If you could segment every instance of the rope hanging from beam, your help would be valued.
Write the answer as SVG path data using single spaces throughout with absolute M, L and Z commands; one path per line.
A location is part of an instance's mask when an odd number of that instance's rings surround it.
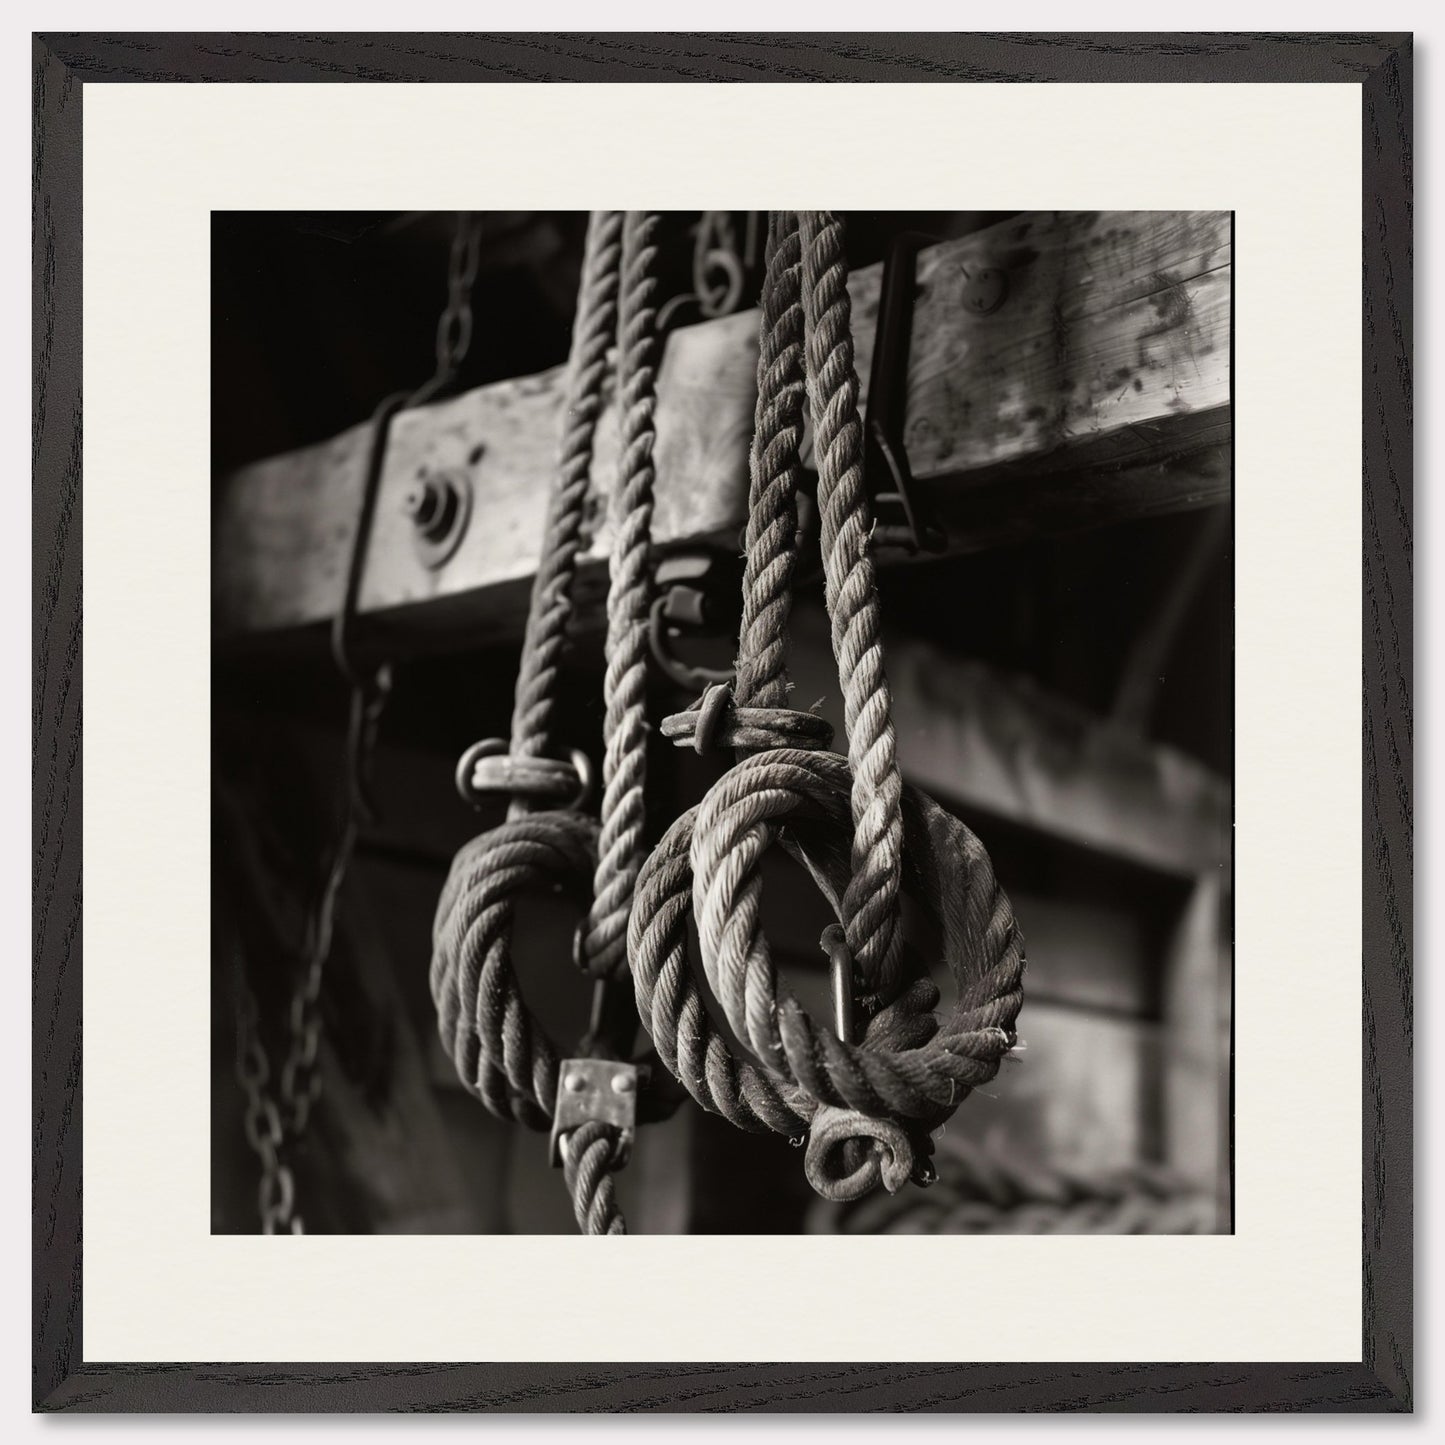
M 1023 940 L 978 838 L 931 799 L 903 784 L 898 768 L 873 560 L 841 222 L 827 212 L 782 213 L 771 219 L 762 311 L 743 609 L 736 682 L 730 694 L 716 686 L 661 728 L 678 746 L 732 745 L 742 756 L 700 803 L 668 829 L 639 876 L 627 943 L 640 1015 L 662 1059 L 700 1104 L 744 1128 L 808 1135 L 807 1177 L 825 1198 L 854 1199 L 881 1182 L 892 1193 L 908 1178 L 928 1179 L 929 1134 L 972 1090 L 992 1078 L 1015 1042 L 1024 964 Z M 778 978 L 760 925 L 762 856 L 780 838 L 806 865 L 841 920 L 822 939 L 865 1023 L 860 1041 L 818 1026 Z M 810 382 L 827 607 L 845 710 L 847 760 L 829 753 L 817 717 L 788 707 L 787 627 L 799 541 L 797 511 L 803 412 Z M 898 903 L 908 890 L 935 921 L 957 998 L 945 1014 L 921 959 L 903 944 Z M 742 1052 L 711 1021 L 687 956 L 688 913 L 696 922 L 702 974 Z
M 647 646 L 647 555 L 652 517 L 655 389 L 657 217 L 646 213 L 595 212 L 589 222 L 573 339 L 557 480 L 550 498 L 542 555 L 534 582 L 513 715 L 511 745 L 481 744 L 464 759 L 464 788 L 474 797 L 496 792 L 509 796 L 507 820 L 459 850 L 437 907 L 430 978 L 441 1036 L 465 1085 L 496 1115 L 545 1131 L 558 1118 L 559 1075 L 567 1066 L 522 995 L 510 953 L 515 903 L 525 893 L 556 887 L 590 910 L 578 937 L 578 962 L 595 983 L 594 1027 L 581 1052 L 602 1057 L 627 1045 L 606 1026 L 607 986 L 626 972 L 625 933 L 633 886 L 641 863 L 646 727 L 644 698 Z M 536 805 L 586 790 L 580 767 L 553 757 L 557 689 L 582 549 L 593 447 L 614 338 L 618 342 L 623 441 L 614 496 L 604 730 L 604 784 L 600 824 L 577 811 Z M 579 1228 L 589 1234 L 625 1232 L 611 1174 L 626 1160 L 630 1131 L 615 1122 L 588 1119 L 557 1133 L 557 1143 Z M 659 1117 L 676 1103 L 649 1089 L 637 1101 L 638 1120 Z M 535 790 L 525 784 L 540 769 L 544 775 Z

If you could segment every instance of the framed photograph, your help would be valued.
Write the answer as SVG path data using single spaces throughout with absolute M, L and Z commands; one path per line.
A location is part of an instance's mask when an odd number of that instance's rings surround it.
M 49 1411 L 1410 1411 L 1412 1407 L 1412 56 L 1408 34 L 50 34 L 34 36 L 34 1409 Z

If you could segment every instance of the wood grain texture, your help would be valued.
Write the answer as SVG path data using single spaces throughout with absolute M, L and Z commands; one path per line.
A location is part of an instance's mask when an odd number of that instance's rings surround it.
M 1408 37 L 1366 80 L 1363 99 L 1363 272 L 1364 310 L 1363 403 L 1363 989 L 1364 1361 L 1407 1407 L 1412 1398 L 1413 1144 L 1411 1129 L 1413 1054 L 1413 564 L 1413 234 L 1412 49 Z
M 35 771 L 33 1397 L 37 1409 L 86 1411 L 869 1410 L 1400 1411 L 1412 1408 L 1411 499 L 1412 54 L 1408 35 L 624 35 L 129 35 L 43 35 L 34 45 L 34 767 Z M 1364 964 L 1363 1360 L 1347 1363 L 791 1365 L 108 1364 L 80 1359 L 80 755 L 80 81 L 340 81 L 355 80 L 769 80 L 1329 82 L 1361 86 L 1363 96 L 1365 343 Z
M 33 295 L 32 358 L 34 391 L 32 437 L 32 834 L 35 853 L 32 880 L 33 1299 L 34 1327 L 32 1382 L 37 1400 L 49 1394 L 78 1365 L 81 1291 L 81 923 L 82 790 L 81 749 L 82 620 L 81 565 L 81 88 L 76 77 L 41 45 L 33 46 Z
M 50 1409 L 86 1412 L 145 1411 L 306 1413 L 363 1412 L 609 1412 L 712 1413 L 1011 1412 L 1064 1411 L 1126 1413 L 1225 1411 L 1373 1412 L 1391 1408 L 1393 1398 L 1369 1369 L 1358 1363 L 1241 1364 L 861 1363 L 571 1364 L 417 1364 L 83 1364 L 46 1403 Z
M 763 83 L 837 81 L 934 83 L 983 82 L 1361 82 L 1398 48 L 1402 37 L 1378 34 L 1080 33 L 770 33 L 765 35 L 674 33 L 532 33 L 242 34 L 129 32 L 124 34 L 47 34 L 43 39 L 65 66 L 85 81 L 349 82 L 358 81 L 506 82 L 511 81 L 668 83 L 685 80 Z
M 1165 1159 L 1180 1177 L 1216 1191 L 1219 1214 L 1216 1227 L 1228 1233 L 1229 1189 L 1218 1187 L 1221 1177 L 1228 1182 L 1228 1155 L 1222 1135 L 1229 1116 L 1230 1014 L 1233 1002 L 1229 986 L 1232 940 L 1225 932 L 1226 913 L 1224 891 L 1228 876 L 1219 869 L 1200 876 L 1178 921 L 1164 961 L 1163 994 L 1162 1104 Z
M 918 258 L 904 441 L 925 508 L 959 551 L 1029 535 L 1197 506 L 1229 495 L 1231 219 L 1227 212 L 1032 213 L 927 249 Z M 471 635 L 519 636 L 555 465 L 565 385 L 562 369 L 498 383 L 398 416 L 391 428 L 358 608 L 394 626 L 439 626 L 457 618 Z M 215 627 L 219 635 L 287 628 L 329 619 L 341 606 L 359 511 L 371 427 L 360 424 L 331 441 L 252 464 L 225 480 L 216 514 L 213 563 Z M 733 542 L 744 524 L 756 383 L 758 314 L 748 311 L 675 331 L 668 339 L 658 376 L 655 544 Z M 434 571 L 420 557 L 403 499 L 424 477 L 441 473 L 465 476 L 474 492 L 472 518 L 453 558 Z M 606 502 L 614 477 L 620 427 L 614 402 L 600 423 L 592 476 L 590 559 L 597 573 L 610 549 Z M 882 267 L 874 265 L 850 277 L 858 374 L 869 377 Z M 1009 277 L 1009 296 L 995 314 L 978 317 L 966 305 L 968 278 L 989 267 Z M 1073 508 L 1042 501 L 1080 492 Z

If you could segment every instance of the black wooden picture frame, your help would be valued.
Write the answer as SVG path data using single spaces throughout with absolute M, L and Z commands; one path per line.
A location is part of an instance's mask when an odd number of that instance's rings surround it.
M 33 41 L 33 1391 L 34 1408 L 51 1411 L 1408 1411 L 1412 1408 L 1412 43 L 1408 34 L 38 34 Z M 86 1359 L 81 1324 L 82 173 L 85 86 L 121 82 L 912 81 L 965 82 L 1326 82 L 1360 88 L 1363 133 L 1363 1296 L 1359 1360 L 1353 1363 L 942 1364 L 129 1364 Z

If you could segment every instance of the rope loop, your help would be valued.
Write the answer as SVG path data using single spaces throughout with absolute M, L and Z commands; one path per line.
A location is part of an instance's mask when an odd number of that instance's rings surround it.
M 730 684 L 714 682 L 688 709 L 662 719 L 660 734 L 681 748 L 691 745 L 700 756 L 719 748 L 730 748 L 742 752 L 754 752 L 777 748 L 828 749 L 833 739 L 832 725 L 816 713 L 781 707 L 738 707 Z
M 899 769 L 871 544 L 873 518 L 863 476 L 863 443 L 842 224 L 828 212 L 775 212 L 770 219 L 761 319 L 739 650 L 734 687 L 711 686 L 692 707 L 663 721 L 662 734 L 681 747 L 731 746 L 744 755 L 663 838 L 638 877 L 627 942 L 640 1014 L 664 1062 L 700 1104 L 744 1128 L 808 1135 L 807 1177 L 830 1198 L 851 1198 L 881 1182 L 890 1190 L 930 1174 L 928 1131 L 946 1119 L 972 1089 L 992 1078 L 1015 1043 L 1024 958 L 1012 910 L 978 838 L 926 795 L 904 786 Z M 811 405 L 826 606 L 843 702 L 847 758 L 831 754 L 823 720 L 788 708 L 787 629 L 800 541 L 798 495 L 804 407 Z M 823 936 L 835 988 L 835 1028 L 819 1027 L 778 977 L 761 924 L 761 859 L 776 840 L 806 865 L 839 920 Z M 956 996 L 951 1010 L 937 1014 L 938 992 L 903 941 L 899 905 L 906 886 L 936 923 Z M 736 1053 L 705 1007 L 704 984 L 743 1050 Z M 687 928 L 689 911 L 696 923 L 701 984 L 690 969 Z
M 548 811 L 505 822 L 466 843 L 454 858 L 439 900 L 433 930 L 433 954 L 429 978 L 441 1038 L 465 1087 L 495 1115 L 545 1131 L 554 1112 L 559 1054 L 548 1033 L 524 1001 L 511 957 L 511 930 L 517 904 L 527 892 L 563 892 L 584 908 L 595 860 L 598 825 L 593 819 L 575 812 Z
M 595 819 L 577 812 L 553 810 L 507 821 L 467 842 L 454 857 L 439 899 L 433 926 L 429 987 L 437 1013 L 439 1034 L 464 1086 L 495 1115 L 546 1132 L 555 1113 L 560 1054 L 545 1028 L 523 998 L 511 954 L 511 934 L 517 906 L 527 894 L 559 895 L 586 910 L 600 827 Z M 662 1088 L 641 1090 L 636 1111 L 639 1122 L 653 1122 L 670 1114 L 679 1100 Z
M 905 948 L 897 992 L 860 999 L 868 1023 L 856 1045 L 814 1021 L 776 973 L 761 925 L 761 858 L 783 829 L 838 912 L 852 884 L 849 842 L 851 771 L 846 760 L 826 752 L 774 750 L 741 761 L 666 833 L 641 873 L 628 933 L 640 1015 L 662 1058 L 701 1106 L 749 1129 L 799 1135 L 823 1106 L 854 1111 L 871 1121 L 896 1120 L 914 1139 L 943 1122 L 974 1088 L 990 1081 L 1015 1043 L 1024 967 L 1022 937 L 984 848 L 966 826 L 913 787 L 902 791 L 903 885 L 938 931 L 941 958 L 952 978 L 956 998 L 947 1012 L 938 1013 L 939 991 Z M 736 1057 L 706 1008 L 703 983 L 747 1053 Z M 689 960 L 688 915 L 696 917 L 701 984 Z M 876 1140 L 877 1132 L 859 1125 L 859 1134 Z
M 589 217 L 563 411 L 563 432 L 530 604 L 508 743 L 494 738 L 473 745 L 457 765 L 457 788 L 469 803 L 500 794 L 509 798 L 507 821 L 466 844 L 454 859 L 435 916 L 430 984 L 441 1034 L 464 1084 L 495 1114 L 545 1131 L 556 1117 L 558 1052 L 521 995 L 511 957 L 511 929 L 519 896 L 543 887 L 570 893 L 587 914 L 573 952 L 597 985 L 588 1049 L 626 1048 L 636 1028 L 600 1004 L 603 985 L 626 972 L 626 926 L 635 878 L 643 857 L 650 546 L 654 483 L 657 251 L 658 215 L 600 211 Z M 609 514 L 614 538 L 608 593 L 601 816 L 596 823 L 576 813 L 591 788 L 587 755 L 574 751 L 568 763 L 551 756 L 559 678 L 575 603 L 575 582 L 586 535 L 595 435 L 604 404 L 614 342 L 621 442 Z M 623 1232 L 610 1175 L 626 1158 L 621 1136 L 594 1119 L 573 1128 L 568 1118 L 563 1163 L 580 1226 L 588 1233 Z M 663 1117 L 677 1101 L 659 1090 L 638 1101 L 638 1117 Z

